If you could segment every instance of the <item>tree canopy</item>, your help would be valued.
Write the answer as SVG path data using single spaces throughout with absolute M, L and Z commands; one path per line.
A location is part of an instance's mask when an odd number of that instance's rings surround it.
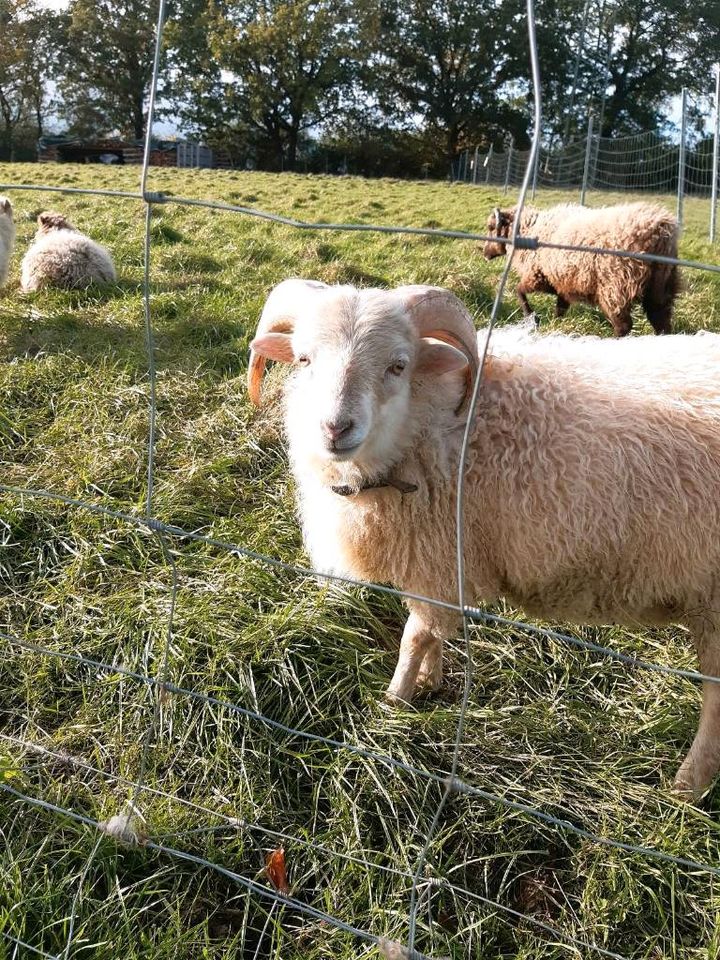
M 319 140 L 364 157 L 376 169 L 384 152 L 395 164 L 406 150 L 420 163 L 442 169 L 463 147 L 500 145 L 510 134 L 519 147 L 527 142 L 531 113 L 530 71 L 524 0 L 233 0 L 171 0 L 165 33 L 160 109 L 184 131 L 271 169 L 291 168 L 308 155 L 307 142 Z M 543 136 L 554 144 L 584 134 L 590 112 L 604 137 L 647 130 L 670 134 L 669 107 L 685 86 L 699 99 L 712 91 L 712 65 L 720 59 L 720 5 L 714 0 L 536 0 L 537 33 L 542 76 Z M 38 7 L 38 0 L 0 0 L 3 41 L 0 56 L 0 144 L 8 154 L 20 130 L 45 131 L 50 105 L 72 133 L 88 136 L 115 132 L 140 139 L 145 131 L 158 0 L 71 0 L 66 15 Z
M 10 159 L 14 159 L 18 139 L 26 140 L 42 136 L 47 113 L 51 107 L 51 83 L 58 75 L 58 65 L 54 50 L 63 48 L 65 40 L 65 18 L 61 15 L 41 7 L 33 0 L 0 0 L 0 24 L 2 41 L 0 45 L 0 149 Z
M 142 139 L 145 129 L 146 103 L 151 77 L 155 43 L 155 25 L 159 0 L 71 0 L 61 88 L 63 96 L 63 112 L 74 133 L 100 133 L 115 129 L 128 136 Z

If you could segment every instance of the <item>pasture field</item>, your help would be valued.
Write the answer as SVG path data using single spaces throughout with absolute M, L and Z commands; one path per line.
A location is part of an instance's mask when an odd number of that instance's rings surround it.
M 300 231 L 233 214 L 167 204 L 153 210 L 152 306 L 158 374 L 158 433 L 154 511 L 160 519 L 296 563 L 305 563 L 282 440 L 272 413 L 250 409 L 244 383 L 248 344 L 269 287 L 290 274 L 369 286 L 424 282 L 448 286 L 485 321 L 501 266 L 483 261 L 477 244 L 442 239 Z M 52 490 L 127 511 L 145 509 L 148 385 L 142 297 L 144 207 L 137 200 L 16 192 L 18 245 L 8 285 L 0 294 L 0 482 Z M 268 728 L 223 708 L 172 695 L 163 702 L 159 735 L 151 750 L 140 804 L 151 838 L 263 882 L 263 856 L 277 844 L 261 831 L 227 823 L 212 812 L 283 832 L 292 891 L 299 899 L 377 935 L 406 939 L 409 880 L 441 793 L 438 783 Z M 693 684 L 638 669 L 510 628 L 472 628 L 475 675 L 460 762 L 460 776 L 480 788 L 569 820 L 595 834 L 720 866 L 720 789 L 696 806 L 677 800 L 668 787 L 695 730 L 701 696 Z M 403 614 L 399 600 L 364 589 L 338 589 L 197 543 L 171 541 L 180 581 L 169 665 L 173 683 L 260 711 L 283 724 L 384 752 L 419 769 L 448 770 L 465 663 L 460 639 L 448 645 L 444 688 L 402 710 L 381 699 L 394 667 Z M 433 957 L 531 960 L 599 956 L 590 948 L 571 947 L 532 920 L 631 958 L 709 960 L 720 957 L 718 878 L 589 841 L 488 800 L 460 795 L 452 798 L 430 851 L 416 947 Z M 217 873 L 145 848 L 125 848 L 77 823 L 0 791 L 0 930 L 54 955 L 64 951 L 74 901 L 78 905 L 70 957 L 109 960 L 344 959 L 377 956 L 371 947 L 287 908 L 273 907 Z M 0 495 L 0 632 L 154 676 L 160 667 L 170 603 L 171 570 L 156 538 L 122 522 L 44 499 Z M 126 676 L 18 650 L 0 643 L 0 783 L 101 821 L 119 811 L 139 770 L 142 742 L 153 716 L 150 691 Z M 481 231 L 499 192 L 462 185 L 206 171 L 152 170 L 151 189 L 196 198 L 213 198 L 313 220 L 395 223 Z M 115 254 L 120 281 L 105 292 L 19 294 L 19 263 L 40 209 L 58 208 Z M 139 168 L 0 165 L 0 182 L 136 190 Z M 681 629 L 632 631 L 609 628 L 573 632 L 658 663 L 696 668 L 688 638 Z M 675 317 L 679 330 L 720 329 L 720 277 L 687 270 Z M 717 262 L 717 250 L 707 244 L 707 201 L 687 200 L 682 256 Z M 551 321 L 552 299 L 535 296 L 545 327 L 610 335 L 610 328 L 594 310 L 574 307 L 563 321 Z M 520 318 L 516 302 L 507 292 L 501 323 Z M 0 960 L 33 955 L 0 940 Z M 429 881 L 433 876 L 471 891 L 473 898 Z M 485 903 L 484 897 L 528 916 L 524 920 Z M 47 748 L 52 756 L 23 747 L 24 740 Z M 594 194 L 592 204 L 622 199 Z M 562 197 L 544 192 L 542 205 Z

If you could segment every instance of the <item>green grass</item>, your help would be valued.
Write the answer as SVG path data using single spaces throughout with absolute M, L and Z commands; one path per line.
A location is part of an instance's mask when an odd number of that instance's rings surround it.
M 291 480 L 274 417 L 251 411 L 243 385 L 248 343 L 268 288 L 289 274 L 375 286 L 424 281 L 451 287 L 484 320 L 488 315 L 501 264 L 484 262 L 476 244 L 439 239 L 298 231 L 231 214 L 167 204 L 154 210 L 152 260 L 159 408 L 155 506 L 157 516 L 293 562 L 306 563 L 293 513 Z M 126 510 L 142 509 L 145 491 L 148 386 L 141 293 L 143 209 L 136 201 L 14 192 L 19 244 L 9 283 L 0 296 L 0 449 L 3 483 L 59 491 Z M 409 882 L 379 867 L 412 870 L 440 796 L 438 785 L 302 739 L 275 733 L 224 709 L 173 696 L 163 705 L 161 729 L 149 761 L 147 783 L 170 798 L 144 793 L 139 801 L 152 838 L 265 882 L 260 871 L 272 841 L 258 831 L 219 827 L 221 820 L 182 804 L 183 800 L 324 845 L 323 852 L 286 841 L 292 891 L 298 898 L 380 936 L 406 937 Z M 477 786 L 561 815 L 600 835 L 720 864 L 719 791 L 697 808 L 676 799 L 668 786 L 695 729 L 700 694 L 693 685 L 623 666 L 514 629 L 472 629 L 475 676 L 459 772 Z M 337 590 L 200 544 L 173 543 L 180 583 L 170 661 L 173 682 L 261 711 L 281 722 L 385 752 L 418 768 L 448 769 L 464 672 L 460 640 L 449 644 L 446 681 L 440 693 L 402 711 L 383 704 L 404 617 L 400 602 L 367 590 Z M 62 952 L 82 875 L 72 958 L 347 960 L 375 954 L 352 938 L 285 908 L 278 910 L 212 871 L 104 839 L 86 871 L 97 837 L 88 829 L 0 793 L 0 928 L 49 952 Z M 429 873 L 632 958 L 707 960 L 720 957 L 719 898 L 713 877 L 608 849 L 478 798 L 453 798 L 430 851 Z M 154 674 L 159 670 L 168 615 L 171 575 L 156 538 L 124 524 L 52 502 L 0 497 L 0 629 L 43 645 Z M 149 690 L 129 679 L 6 648 L 0 661 L 0 778 L 19 790 L 100 820 L 117 813 L 129 792 L 113 775 L 135 779 L 153 707 Z M 432 183 L 153 170 L 151 189 L 265 208 L 310 220 L 395 223 L 480 230 L 500 194 L 490 189 Z M 433 957 L 518 958 L 593 957 L 477 901 L 426 885 L 417 946 Z M 17 268 L 38 211 L 57 207 L 114 252 L 121 280 L 108 291 L 21 295 Z M 15 165 L 0 167 L 0 181 L 135 189 L 139 169 Z M 684 632 L 602 629 L 581 634 L 657 662 L 694 667 L 694 659 Z M 675 318 L 679 330 L 720 329 L 720 285 L 716 276 L 688 271 Z M 706 241 L 708 203 L 690 199 L 682 255 L 716 262 L 717 253 Z M 551 320 L 551 298 L 535 297 L 546 327 L 610 335 L 610 328 L 593 310 L 574 307 L 563 321 Z M 7 737 L 39 743 L 66 759 L 41 757 Z M 510 293 L 503 304 L 502 323 L 519 317 Z M 336 855 L 359 854 L 378 866 L 369 870 Z M 73 765 L 71 757 L 101 769 L 102 776 Z M 0 940 L 0 960 L 16 956 Z M 545 193 L 540 204 L 566 197 Z

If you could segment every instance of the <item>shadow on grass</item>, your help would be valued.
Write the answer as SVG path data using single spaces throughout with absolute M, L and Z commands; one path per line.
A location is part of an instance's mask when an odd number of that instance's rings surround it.
M 89 320 L 85 315 L 63 312 L 52 316 L 32 316 L 15 317 L 11 323 L 5 323 L 0 316 L 0 323 L 4 328 L 0 337 L 2 357 L 6 362 L 19 359 L 29 360 L 44 355 L 71 353 L 90 362 L 108 356 L 121 357 L 131 369 L 146 367 L 147 363 L 143 329 L 140 325 L 135 329 L 105 321 Z
M 137 323 L 117 322 L 84 312 L 65 309 L 46 314 L 17 310 L 4 315 L 0 310 L 0 361 L 29 360 L 52 355 L 73 355 L 91 364 L 108 357 L 121 361 L 132 377 L 141 377 L 146 373 L 148 364 L 142 301 L 132 304 Z M 236 319 L 219 319 L 182 304 L 168 302 L 156 304 L 153 313 L 157 367 L 170 371 L 196 371 L 199 363 L 206 369 L 232 376 L 238 376 L 246 365 L 246 351 L 239 348 L 238 343 L 246 333 L 246 326 Z

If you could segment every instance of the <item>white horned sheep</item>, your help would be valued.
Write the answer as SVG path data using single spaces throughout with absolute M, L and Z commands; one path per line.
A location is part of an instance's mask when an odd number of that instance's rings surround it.
M 526 294 L 536 292 L 556 294 L 556 317 L 563 317 L 572 302 L 584 302 L 600 308 L 612 325 L 617 337 L 626 336 L 632 328 L 631 304 L 640 301 L 656 334 L 670 334 L 673 303 L 679 289 L 678 266 L 599 254 L 538 247 L 534 249 L 515 249 L 512 265 L 521 280 L 516 290 L 525 317 L 535 316 Z M 641 202 L 593 209 L 574 204 L 563 204 L 541 211 L 527 205 L 520 218 L 520 234 L 555 243 L 586 246 L 677 257 L 679 228 L 675 217 L 661 206 Z M 495 237 L 506 238 L 512 235 L 516 211 L 496 208 L 487 221 L 488 232 Z M 482 251 L 487 260 L 502 256 L 511 249 L 510 245 L 486 240 Z
M 38 230 L 34 240 L 23 259 L 21 267 L 21 289 L 26 293 L 50 287 L 69 289 L 85 288 L 93 283 L 108 283 L 116 281 L 116 274 L 111 255 L 106 249 L 78 230 L 60 213 L 45 211 L 38 216 Z
M 536 334 L 512 326 L 495 332 L 491 341 L 470 442 L 465 483 L 465 556 L 468 598 L 492 602 L 504 596 L 536 617 L 582 623 L 683 624 L 692 632 L 703 673 L 720 676 L 720 335 L 619 339 Z M 285 425 L 305 542 L 314 566 L 321 571 L 392 584 L 400 590 L 457 603 L 455 509 L 458 465 L 467 410 L 468 381 L 478 368 L 478 337 L 466 309 L 448 290 L 412 285 L 389 291 L 338 286 L 294 279 L 279 284 L 267 299 L 251 349 L 248 383 L 250 398 L 258 405 L 266 359 L 294 364 L 285 386 Z M 456 631 L 461 620 L 455 611 L 408 599 L 409 616 L 401 639 L 399 659 L 387 696 L 408 702 L 419 687 L 438 688 L 442 677 L 442 642 Z M 675 780 L 678 788 L 699 795 L 720 769 L 720 684 L 705 682 L 699 730 Z
M 15 227 L 12 208 L 10 201 L 4 196 L 0 196 L 0 287 L 4 284 L 7 278 L 9 263 L 13 248 L 15 239 Z

